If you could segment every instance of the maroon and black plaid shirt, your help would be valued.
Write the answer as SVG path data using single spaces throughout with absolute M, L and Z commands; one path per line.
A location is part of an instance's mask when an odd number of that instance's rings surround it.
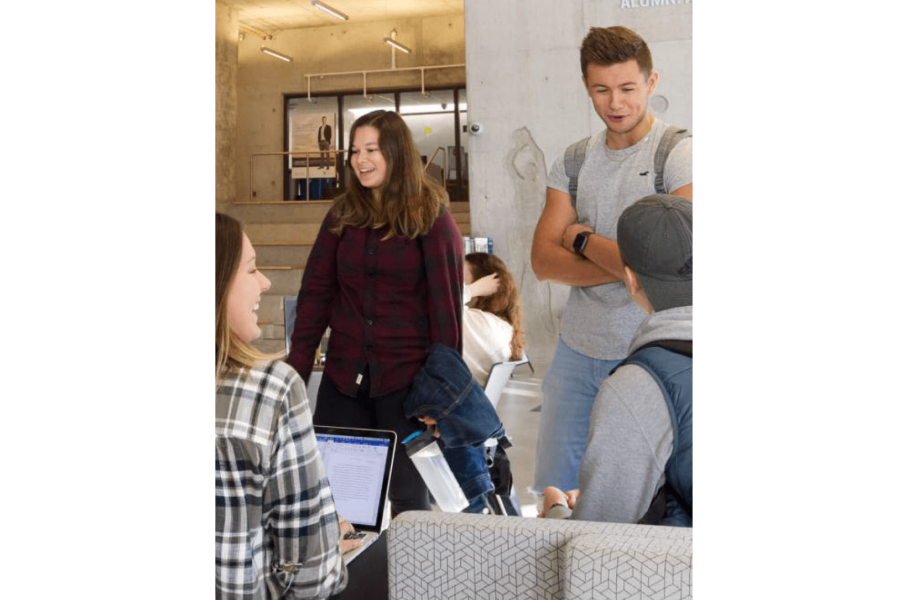
M 449 211 L 443 210 L 429 233 L 414 240 L 396 236 L 383 241 L 387 228 L 367 229 L 345 227 L 341 237 L 330 233 L 331 213 L 325 218 L 306 264 L 298 298 L 296 319 L 288 361 L 308 382 L 318 345 L 327 327 L 331 327 L 325 371 L 341 393 L 355 397 L 365 369 L 369 368 L 371 396 L 380 396 L 411 384 L 416 373 L 425 361 L 428 348 L 432 343 L 441 343 L 461 351 L 463 248 L 461 235 Z

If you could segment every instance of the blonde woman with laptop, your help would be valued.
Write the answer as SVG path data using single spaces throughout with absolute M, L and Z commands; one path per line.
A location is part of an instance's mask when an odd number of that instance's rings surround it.
M 238 221 L 226 215 L 216 213 L 216 326 L 216 598 L 264 599 L 273 598 L 326 598 L 346 588 L 348 575 L 340 554 L 359 545 L 358 540 L 343 540 L 343 534 L 353 530 L 349 523 L 340 522 L 316 443 L 304 382 L 290 366 L 253 348 L 252 342 L 261 334 L 256 315 L 262 293 L 271 287 L 268 279 L 257 269 L 253 247 Z

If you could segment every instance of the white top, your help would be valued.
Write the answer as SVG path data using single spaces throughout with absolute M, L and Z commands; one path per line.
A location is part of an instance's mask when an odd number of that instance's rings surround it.
M 511 356 L 511 344 L 513 333 L 513 329 L 511 325 L 499 317 L 491 313 L 463 305 L 463 338 L 463 359 L 480 385 L 484 387 L 492 365 L 498 362 L 509 361 Z

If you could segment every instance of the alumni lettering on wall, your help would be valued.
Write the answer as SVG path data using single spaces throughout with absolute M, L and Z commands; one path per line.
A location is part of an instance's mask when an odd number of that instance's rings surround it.
M 671 5 L 692 4 L 692 0 L 621 0 L 620 9 L 639 8 L 646 8 Z

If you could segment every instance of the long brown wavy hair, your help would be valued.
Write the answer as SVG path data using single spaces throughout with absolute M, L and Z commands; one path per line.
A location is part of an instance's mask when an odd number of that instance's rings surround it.
M 525 346 L 525 339 L 519 293 L 515 280 L 503 261 L 495 255 L 481 252 L 466 254 L 465 260 L 470 266 L 473 280 L 477 280 L 483 277 L 494 273 L 498 274 L 499 286 L 498 291 L 489 296 L 474 297 L 469 304 L 470 307 L 495 314 L 513 327 L 513 334 L 511 342 L 511 360 L 520 360 Z
M 331 210 L 333 221 L 329 231 L 339 236 L 345 226 L 362 228 L 389 227 L 385 239 L 395 236 L 404 236 L 411 239 L 429 233 L 443 206 L 449 207 L 449 199 L 446 190 L 425 176 L 424 169 L 410 131 L 401 117 L 394 111 L 377 110 L 359 117 L 353 124 L 350 131 L 351 145 L 357 129 L 366 126 L 373 127 L 379 132 L 378 145 L 386 163 L 386 176 L 376 195 L 360 183 L 354 170 L 350 168 L 348 190 L 335 200 Z

